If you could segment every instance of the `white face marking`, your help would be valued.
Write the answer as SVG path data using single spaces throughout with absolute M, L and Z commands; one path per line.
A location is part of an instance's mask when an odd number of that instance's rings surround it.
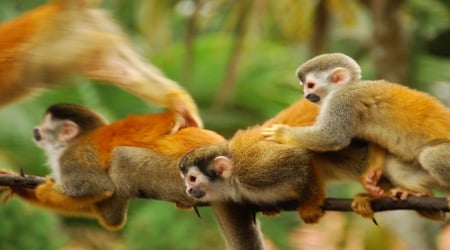
M 69 143 L 66 141 L 62 141 L 58 140 L 58 134 L 60 129 L 63 124 L 63 121 L 57 120 L 52 121 L 50 113 L 44 117 L 42 124 L 35 128 L 39 131 L 40 139 L 33 138 L 36 145 L 44 151 L 47 156 L 48 164 L 52 172 L 52 176 L 58 184 L 61 180 L 60 173 L 60 164 L 59 162 L 60 158 L 65 151 Z

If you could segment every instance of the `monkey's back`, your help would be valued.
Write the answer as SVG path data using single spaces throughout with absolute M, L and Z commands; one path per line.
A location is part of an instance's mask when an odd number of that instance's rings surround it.
M 353 127 L 358 130 L 357 136 L 377 143 L 400 155 L 416 155 L 421 148 L 431 143 L 450 142 L 450 110 L 429 94 L 411 89 L 405 86 L 380 80 L 376 81 L 363 82 L 341 89 L 343 90 L 348 89 L 348 96 L 340 90 L 341 98 L 349 98 L 353 100 L 351 103 L 357 111 L 357 116 L 354 120 Z M 406 151 L 410 152 L 405 154 Z
M 91 141 L 97 148 L 104 167 L 108 167 L 108 160 L 111 159 L 111 154 L 114 148 L 121 146 L 133 146 L 147 148 L 174 157 L 179 157 L 189 151 L 197 147 L 219 143 L 226 141 L 223 137 L 213 131 L 192 127 L 184 128 L 171 135 L 171 130 L 175 123 L 174 114 L 169 112 L 164 113 L 147 115 L 132 116 L 99 128 L 90 133 L 86 137 L 87 141 Z
M 269 199 L 280 199 L 305 197 L 309 195 L 311 186 L 309 184 L 315 182 L 317 178 L 317 173 L 310 163 L 310 153 L 308 150 L 298 147 L 266 141 L 262 135 L 262 127 L 255 127 L 245 130 L 241 130 L 237 132 L 230 141 L 230 148 L 235 168 L 234 173 L 239 180 L 240 184 L 256 197 L 255 193 L 260 192 L 262 197 L 257 198 L 261 200 L 265 198 Z

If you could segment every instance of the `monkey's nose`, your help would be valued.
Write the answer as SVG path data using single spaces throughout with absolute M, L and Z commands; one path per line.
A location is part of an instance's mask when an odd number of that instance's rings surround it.
M 197 187 L 192 187 L 187 190 L 188 194 L 194 198 L 199 199 L 200 199 L 205 196 L 206 193 L 199 188 Z
M 320 96 L 319 96 L 315 94 L 312 93 L 307 95 L 306 94 L 305 98 L 314 103 L 316 103 L 320 101 Z
M 41 137 L 40 132 L 38 128 L 34 128 L 33 131 L 33 136 L 36 141 L 40 141 L 42 139 L 42 135 Z

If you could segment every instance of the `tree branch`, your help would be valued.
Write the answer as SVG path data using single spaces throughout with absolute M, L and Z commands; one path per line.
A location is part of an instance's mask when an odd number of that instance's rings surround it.
M 378 212 L 390 210 L 411 210 L 434 211 L 450 212 L 449 203 L 450 205 L 450 200 L 446 198 L 426 197 L 417 197 L 411 196 L 404 200 L 394 200 L 388 197 L 374 200 L 371 204 L 374 212 Z M 18 188 L 34 188 L 45 181 L 44 177 L 22 174 L 21 175 L 11 174 L 0 174 L 0 186 L 6 186 Z M 327 198 L 321 208 L 327 211 L 336 211 L 349 212 L 353 211 L 351 207 L 352 199 Z M 259 206 L 252 205 L 256 211 L 267 211 L 282 210 L 291 211 L 296 210 L 299 201 L 287 201 L 274 205 L 265 205 Z
M 6 186 L 18 188 L 34 188 L 38 185 L 46 181 L 44 177 L 30 175 L 26 175 L 22 173 L 20 175 L 12 174 L 0 174 L 0 186 Z

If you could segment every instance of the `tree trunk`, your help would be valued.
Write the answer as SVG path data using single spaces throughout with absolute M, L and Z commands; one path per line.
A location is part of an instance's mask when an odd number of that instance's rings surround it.
M 211 108 L 215 111 L 220 111 L 226 104 L 234 90 L 236 85 L 236 77 L 238 73 L 239 65 L 243 48 L 244 43 L 247 33 L 248 20 L 250 15 L 250 11 L 253 4 L 253 1 L 248 0 L 243 2 L 239 5 L 240 9 L 238 19 L 234 33 L 234 41 L 232 50 L 229 59 L 223 80 L 221 86 L 215 96 L 214 102 Z
M 182 79 L 182 84 L 186 86 L 187 85 L 191 84 L 192 80 L 192 73 L 194 69 L 195 55 L 195 40 L 197 33 L 197 22 L 198 14 L 202 6 L 203 2 L 202 0 L 194 0 L 195 7 L 194 11 L 187 21 L 186 27 L 185 40 L 185 54 L 183 66 Z
M 376 73 L 376 79 L 385 79 L 389 81 L 406 84 L 408 81 L 409 67 L 410 69 L 409 58 L 409 46 L 407 36 L 402 22 L 400 18 L 400 10 L 404 1 L 402 0 L 370 0 L 368 5 L 372 14 L 373 24 L 373 37 L 372 52 Z
M 327 41 L 329 41 L 328 37 L 329 33 L 329 20 L 330 14 L 327 5 L 327 0 L 321 0 L 318 4 L 315 10 L 313 33 L 312 33 L 309 46 L 310 47 L 309 51 L 310 53 L 309 57 L 311 58 L 319 54 L 321 54 L 327 51 Z

